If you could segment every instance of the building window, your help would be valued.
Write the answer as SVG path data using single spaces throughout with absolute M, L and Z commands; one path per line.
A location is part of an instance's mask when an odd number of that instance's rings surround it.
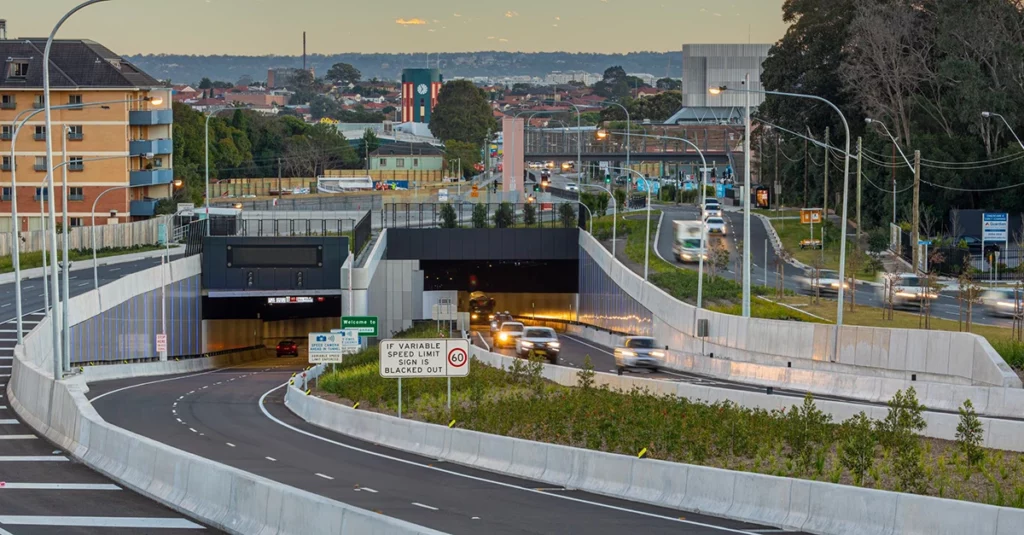
M 0 139 L 10 141 L 13 137 L 13 127 L 10 125 L 4 125 L 0 127 Z
M 396 168 L 404 168 L 405 166 L 405 159 L 403 158 L 396 158 Z
M 46 127 L 42 125 L 39 125 L 35 127 L 34 139 L 38 141 L 46 141 Z
M 69 187 L 69 201 L 80 201 L 84 200 L 84 187 Z
M 152 164 L 154 168 L 162 168 L 163 166 L 163 160 L 161 157 L 157 157 L 152 159 Z
M 36 188 L 35 195 L 34 199 L 38 201 L 40 200 L 44 200 L 48 201 L 48 188 Z
M 37 171 L 46 171 L 47 167 L 46 156 L 36 156 L 35 159 L 34 169 Z
M 44 99 L 43 95 L 36 95 L 34 98 L 33 103 L 33 107 L 37 109 L 41 109 L 44 108 Z
M 68 139 L 72 141 L 80 141 L 84 138 L 82 125 L 68 125 Z
M 11 59 L 9 65 L 9 69 L 8 74 L 10 78 L 18 78 L 23 79 L 28 76 L 29 64 L 29 59 Z
M 81 110 L 83 101 L 81 94 L 70 94 L 68 100 L 68 104 L 75 107 L 68 109 L 77 110 Z
M 70 156 L 69 159 L 68 170 L 74 172 L 80 172 L 84 170 L 84 164 L 83 157 L 79 156 Z
M 11 171 L 12 167 L 12 162 L 10 156 L 3 156 L 0 159 L 0 170 L 5 171 Z
M 83 221 L 81 217 L 74 217 L 70 218 L 70 226 L 73 227 L 82 227 L 83 225 Z
M 413 160 L 413 164 L 412 164 L 414 168 L 417 168 L 419 163 L 419 159 L 418 158 L 414 158 Z
M 382 168 L 387 167 L 387 159 L 385 158 L 380 158 L 379 162 L 379 166 L 382 167 Z
M 2 189 L 2 193 L 0 193 L 0 200 L 5 201 L 10 201 L 11 199 L 11 188 L 9 187 L 3 187 Z
M 0 109 L 16 109 L 16 102 L 15 95 L 5 94 L 0 97 Z

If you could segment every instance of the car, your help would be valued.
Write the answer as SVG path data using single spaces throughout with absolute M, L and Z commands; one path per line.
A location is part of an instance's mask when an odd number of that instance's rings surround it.
M 493 315 L 490 321 L 490 331 L 493 337 L 495 333 L 499 330 L 501 325 L 506 322 L 513 322 L 515 321 L 512 315 L 507 311 L 503 312 L 500 312 Z
M 714 217 L 722 217 L 723 213 L 722 206 L 716 201 L 707 200 L 705 203 L 703 210 L 703 215 L 705 218 Z
M 504 348 L 515 347 L 517 339 L 521 337 L 525 328 L 524 324 L 517 322 L 503 322 L 500 326 L 494 341 L 495 348 Z
M 816 278 L 813 270 L 809 269 L 804 272 L 803 277 L 799 277 L 800 290 L 808 294 L 837 294 L 840 286 L 840 281 L 839 272 L 832 270 L 819 270 Z M 849 290 L 849 282 L 842 284 L 844 290 Z
M 989 289 L 981 294 L 980 300 L 988 315 L 998 317 L 1013 317 L 1021 315 L 1024 311 L 1024 292 L 1010 288 Z
M 529 357 L 531 350 L 535 355 L 543 356 L 552 364 L 557 364 L 560 348 L 560 344 L 557 335 L 553 329 L 546 327 L 531 327 L 525 328 L 522 335 L 515 341 L 516 353 L 519 357 Z
M 701 259 L 701 242 L 700 238 L 686 238 L 679 241 L 675 244 L 673 249 L 677 260 L 681 263 L 698 263 Z M 703 253 L 703 260 L 708 260 L 707 254 Z
M 708 217 L 705 222 L 708 235 L 716 235 L 727 236 L 727 227 L 725 221 L 722 217 Z
M 565 187 L 566 191 L 572 191 L 574 192 L 579 191 L 578 185 L 576 183 L 568 182 Z
M 550 178 L 551 172 L 550 174 L 550 170 L 544 168 L 541 172 L 541 176 L 542 180 L 546 180 Z
M 622 346 L 614 348 L 614 355 L 617 372 L 620 376 L 626 370 L 648 369 L 656 372 L 663 366 L 666 352 L 658 348 L 654 338 L 641 336 L 626 337 Z
M 298 357 L 299 353 L 298 344 L 292 340 L 283 340 L 278 343 L 276 347 L 276 353 L 277 357 L 288 356 L 293 356 Z
M 629 179 L 627 176 L 623 175 L 619 175 L 614 179 L 614 183 L 617 185 L 621 186 L 626 185 L 629 183 Z
M 881 301 L 887 304 L 891 296 L 894 307 L 904 307 L 910 305 L 921 306 L 924 302 L 937 299 L 938 293 L 935 288 L 930 288 L 925 278 L 910 274 L 900 274 L 895 280 L 882 276 L 882 284 L 878 288 L 878 294 Z
M 470 294 L 469 299 L 469 306 L 472 324 L 477 324 L 485 322 L 493 312 L 496 303 L 494 298 L 488 297 L 484 292 L 476 291 Z

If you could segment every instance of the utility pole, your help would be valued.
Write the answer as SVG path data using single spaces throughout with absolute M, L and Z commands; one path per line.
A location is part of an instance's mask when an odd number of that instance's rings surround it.
M 804 157 L 803 161 L 804 175 L 804 185 L 803 200 L 804 208 L 809 208 L 809 187 L 808 172 L 809 168 L 808 147 L 808 142 L 806 138 L 804 140 Z
M 282 196 L 282 160 L 280 157 L 277 159 L 278 181 L 278 199 L 280 200 Z
M 828 216 L 827 199 L 828 201 L 829 169 L 829 161 L 830 155 L 828 146 L 830 134 L 830 128 L 826 126 L 825 133 L 825 151 L 824 174 L 824 186 L 823 217 L 827 220 Z
M 861 249 L 862 230 L 861 217 L 862 193 L 862 138 L 858 136 L 857 145 L 857 170 L 856 193 L 856 235 L 857 251 Z
M 893 210 L 892 223 L 895 224 L 897 223 L 897 214 L 896 191 L 896 167 L 895 165 L 891 167 L 891 181 L 893 188 L 893 204 L 892 208 Z M 891 161 L 896 161 L 896 144 L 893 140 L 892 147 L 892 157 Z
M 920 171 L 921 157 L 920 150 L 915 150 L 914 157 L 914 177 L 913 200 L 912 225 L 911 241 L 912 249 L 913 268 L 915 274 L 919 269 L 919 250 L 918 243 L 920 238 L 919 233 L 919 203 L 920 181 Z
M 781 186 L 779 180 L 779 155 L 780 135 L 776 130 L 775 135 L 776 144 L 775 151 L 775 184 L 774 186 L 778 197 L 781 197 Z M 781 210 L 781 199 L 776 199 L 776 205 L 778 210 Z M 765 260 L 767 266 L 767 256 Z

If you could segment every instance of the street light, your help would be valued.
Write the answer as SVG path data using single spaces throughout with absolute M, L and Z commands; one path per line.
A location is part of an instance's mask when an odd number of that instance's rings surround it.
M 916 174 L 915 169 L 906 156 L 896 139 L 882 122 L 869 118 L 865 118 L 865 122 L 868 124 L 876 124 L 880 126 L 891 140 L 908 166 L 915 175 L 915 181 L 916 179 Z M 895 175 L 893 178 L 893 216 L 892 223 L 896 224 L 896 189 Z
M 91 211 L 91 242 L 93 261 L 94 289 L 98 290 L 99 286 L 98 281 L 97 254 L 96 243 L 96 226 L 95 221 L 96 207 L 100 199 L 108 192 L 130 189 L 136 187 L 143 187 L 143 186 L 128 185 L 111 187 L 99 193 L 93 203 Z M 124 156 L 109 157 L 89 159 L 83 161 L 93 161 L 119 158 Z M 151 158 L 153 153 L 147 153 L 146 156 Z
M 612 254 L 614 259 L 616 252 L 617 222 L 617 201 L 612 193 L 608 188 L 594 184 L 580 184 L 580 187 L 588 187 L 597 188 L 607 192 L 613 205 L 613 226 L 612 249 Z M 592 233 L 592 227 L 591 229 L 591 235 Z
M 630 169 L 619 167 L 609 167 L 609 169 L 634 173 L 644 181 L 647 192 L 647 219 L 645 241 L 644 277 L 644 281 L 648 281 L 649 269 L 650 232 L 651 202 L 651 196 L 652 188 L 648 179 L 641 173 Z
M 631 169 L 631 118 L 628 109 L 622 104 L 615 102 L 607 102 L 606 104 L 620 107 L 625 112 L 627 124 L 626 135 L 626 167 Z
M 750 93 L 754 92 L 758 93 L 816 100 L 829 106 L 838 114 L 843 124 L 846 134 L 845 156 L 844 163 L 843 210 L 841 224 L 841 244 L 839 274 L 841 281 L 845 281 L 848 203 L 849 195 L 850 132 L 848 122 L 840 109 L 834 104 L 828 100 L 814 95 L 762 90 L 751 90 L 748 83 L 748 89 L 734 90 Z M 843 322 L 843 306 L 845 294 L 845 284 L 840 284 L 838 291 L 837 314 L 837 327 L 835 331 L 833 361 L 838 355 L 839 332 Z M 744 281 L 745 299 L 749 301 L 749 261 L 749 240 L 745 239 Z M 749 191 L 745 191 L 746 199 L 746 211 L 745 220 L 749 220 Z M 715 95 L 730 88 L 723 86 L 716 91 L 714 87 L 708 90 Z M 746 127 L 749 132 L 750 126 L 750 117 L 749 109 L 746 118 Z M 749 177 L 750 166 L 748 164 L 746 171 Z M 745 231 L 749 233 L 749 225 L 746 225 Z M 749 145 L 746 157 L 749 161 Z
M 994 112 L 982 111 L 982 117 L 986 118 L 995 117 L 999 117 L 1014 137 L 1020 146 L 1024 149 L 1024 144 L 1014 131 L 1010 124 L 1003 115 Z
M 88 6 L 110 0 L 87 0 L 67 12 L 52 29 L 45 46 L 42 60 L 43 72 L 43 96 L 45 129 L 48 136 L 52 131 L 51 103 L 50 94 L 50 55 L 52 46 L 56 33 L 68 18 L 78 11 Z M 54 380 L 60 380 L 62 376 L 60 363 L 58 358 L 60 345 L 60 335 L 58 322 L 52 321 L 52 339 L 54 355 Z M 48 173 L 48 194 L 52 189 L 53 150 L 51 141 L 47 138 L 45 154 Z M 49 213 L 50 227 L 55 236 L 50 245 L 51 258 L 56 258 L 56 232 L 55 209 L 51 201 Z M 50 280 L 53 299 L 57 296 L 58 290 L 56 265 L 55 261 L 51 266 L 52 279 Z M 21 335 L 19 326 L 19 337 Z
M 589 207 L 582 201 L 578 200 L 577 203 L 581 206 L 587 211 L 588 215 L 589 228 L 589 232 L 592 236 L 593 232 L 593 213 Z

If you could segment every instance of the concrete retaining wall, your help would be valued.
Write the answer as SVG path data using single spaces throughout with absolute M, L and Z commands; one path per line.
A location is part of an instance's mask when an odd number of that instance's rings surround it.
M 317 426 L 385 446 L 495 472 L 528 478 L 548 485 L 559 486 L 661 506 L 825 535 L 868 535 L 896 533 L 914 535 L 1012 535 L 1024 524 L 1024 510 L 998 507 L 868 489 L 660 461 L 530 441 L 429 424 L 351 408 L 308 395 L 291 385 L 286 394 L 286 406 L 300 417 Z M 577 370 L 561 368 L 572 374 Z

